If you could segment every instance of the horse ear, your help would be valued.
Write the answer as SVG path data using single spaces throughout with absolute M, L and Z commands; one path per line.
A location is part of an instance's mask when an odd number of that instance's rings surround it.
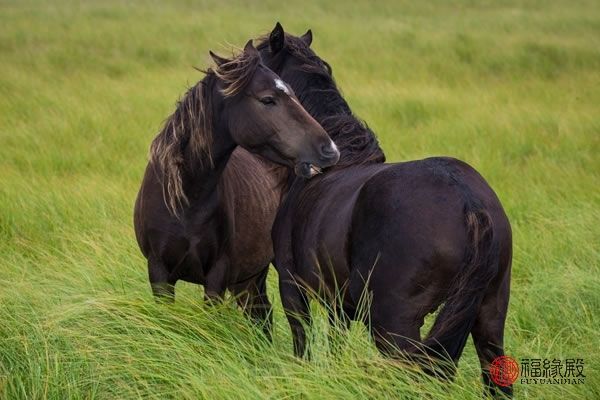
M 272 54 L 276 54 L 283 49 L 285 40 L 285 36 L 283 28 L 281 24 L 278 21 L 269 36 L 269 43 L 270 49 Z
M 209 53 L 211 57 L 217 66 L 221 66 L 223 64 L 228 62 L 229 60 L 226 59 L 217 55 L 211 51 L 209 51 Z
M 258 55 L 258 51 L 257 50 L 253 45 L 252 40 L 249 40 L 244 47 L 244 53 L 248 55 Z
M 310 47 L 311 44 L 313 39 L 312 33 L 311 29 L 307 29 L 309 30 L 303 35 L 300 38 L 306 45 Z

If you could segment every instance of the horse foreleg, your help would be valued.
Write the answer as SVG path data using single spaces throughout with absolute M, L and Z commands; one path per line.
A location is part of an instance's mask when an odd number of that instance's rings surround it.
M 291 274 L 286 270 L 280 272 L 279 279 L 279 286 L 282 304 L 292 332 L 295 356 L 310 358 L 310 351 L 307 347 L 306 342 L 306 332 L 305 327 L 310 327 L 311 321 L 309 306 L 309 302 L 305 292 L 293 278 Z
M 223 300 L 227 285 L 227 276 L 229 269 L 229 259 L 224 256 L 219 258 L 213 267 L 206 273 L 205 280 L 205 291 L 204 295 L 205 299 L 208 303 L 218 303 Z
M 272 306 L 268 298 L 267 293 L 266 281 L 268 270 L 268 264 L 258 277 L 243 288 L 236 288 L 235 292 L 238 297 L 237 301 L 239 305 L 254 323 L 261 327 L 268 340 L 272 342 Z
M 148 260 L 148 267 L 149 279 L 154 297 L 158 301 L 173 302 L 175 293 L 174 289 L 175 282 L 170 280 L 168 270 L 164 262 L 151 256 Z

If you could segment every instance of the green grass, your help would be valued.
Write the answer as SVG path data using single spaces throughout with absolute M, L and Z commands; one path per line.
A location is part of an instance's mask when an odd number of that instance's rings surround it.
M 379 357 L 363 327 L 354 326 L 339 355 L 329 355 L 323 309 L 317 308 L 313 361 L 298 361 L 292 355 L 290 334 L 277 295 L 275 273 L 270 276 L 270 292 L 275 304 L 275 342 L 269 345 L 230 303 L 212 309 L 203 305 L 199 288 L 179 283 L 176 305 L 158 306 L 151 299 L 144 260 L 136 245 L 132 227 L 132 207 L 147 159 L 148 145 L 181 94 L 201 77 L 191 66 L 208 66 L 208 49 L 225 50 L 228 42 L 240 46 L 250 37 L 265 33 L 278 21 L 296 35 L 313 28 L 315 49 L 334 67 L 334 74 L 352 108 L 377 132 L 390 162 L 445 154 L 461 158 L 477 168 L 497 191 L 514 226 L 514 257 L 511 300 L 506 331 L 506 353 L 518 358 L 585 358 L 585 385 L 515 385 L 517 397 L 551 399 L 600 398 L 600 227 L 600 2 L 550 1 L 366 2 L 323 1 L 293 4 L 248 1 L 158 2 L 0 2 L 0 329 L 0 398 L 158 398 L 467 398 L 480 399 L 479 369 L 472 343 L 468 343 L 456 381 L 450 385 L 432 381 Z

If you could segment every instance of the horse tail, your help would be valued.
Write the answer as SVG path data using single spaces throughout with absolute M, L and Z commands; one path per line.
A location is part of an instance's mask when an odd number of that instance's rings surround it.
M 490 215 L 476 199 L 470 193 L 466 197 L 466 202 L 464 212 L 468 242 L 462 267 L 450 287 L 447 299 L 436 319 L 427 337 L 424 341 L 426 355 L 434 359 L 447 359 L 453 362 L 448 364 L 448 368 L 445 372 L 452 375 L 465 346 L 468 336 L 472 329 L 487 288 L 498 272 L 499 262 L 499 245 L 495 239 L 493 223 Z

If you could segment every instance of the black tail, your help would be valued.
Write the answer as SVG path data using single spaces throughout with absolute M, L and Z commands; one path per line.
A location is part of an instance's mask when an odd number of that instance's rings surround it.
M 426 352 L 432 359 L 447 359 L 451 362 L 445 372 L 452 375 L 465 346 L 469 334 L 472 329 L 486 290 L 493 278 L 497 275 L 499 250 L 497 242 L 494 238 L 494 231 L 491 217 L 481 206 L 478 202 L 472 201 L 473 197 L 469 196 L 470 198 L 465 206 L 465 220 L 469 242 L 466 252 L 463 267 L 452 284 L 446 301 L 438 315 L 424 343 Z

